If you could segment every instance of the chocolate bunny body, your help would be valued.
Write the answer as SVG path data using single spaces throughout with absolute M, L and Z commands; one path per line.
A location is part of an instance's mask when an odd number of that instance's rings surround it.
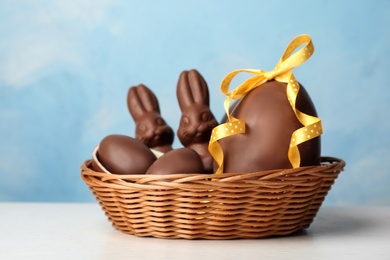
M 174 138 L 174 133 L 172 129 L 161 116 L 158 101 L 156 97 L 151 90 L 141 83 L 140 85 L 129 88 L 127 99 L 128 109 L 136 124 L 135 138 L 143 143 L 148 147 L 163 153 L 165 153 L 172 150 L 172 145 Z
M 180 74 L 177 86 L 177 97 L 182 114 L 179 127 L 177 131 L 177 135 L 184 148 L 177 149 L 170 151 L 158 159 L 153 164 L 148 170 L 147 174 L 188 173 L 213 173 L 213 159 L 208 150 L 208 144 L 212 130 L 218 124 L 209 107 L 209 94 L 207 84 L 199 72 L 195 70 L 189 71 L 184 71 Z
M 293 111 L 286 95 L 286 84 L 273 80 L 271 80 L 256 88 L 250 92 L 237 103 L 232 105 L 231 115 L 239 119 L 245 120 L 246 126 L 246 133 L 227 137 L 220 140 L 220 144 L 224 152 L 224 172 L 254 172 L 264 170 L 288 168 L 292 167 L 288 157 L 288 152 L 290 140 L 293 132 L 302 126 Z M 320 138 L 318 137 L 298 145 L 301 158 L 301 166 L 314 165 L 318 165 L 320 160 Z M 310 115 L 317 116 L 315 108 L 306 90 L 301 86 L 300 90 L 297 97 L 296 107 L 302 112 Z
M 199 154 L 202 160 L 205 171 L 209 173 L 213 171 L 213 159 L 208 150 L 208 144 L 213 128 L 218 124 L 214 116 L 209 107 L 209 93 L 207 83 L 199 72 L 195 70 L 188 71 L 183 71 L 179 78 L 177 86 L 177 97 L 182 113 L 178 130 L 177 135 L 183 146 L 193 149 Z

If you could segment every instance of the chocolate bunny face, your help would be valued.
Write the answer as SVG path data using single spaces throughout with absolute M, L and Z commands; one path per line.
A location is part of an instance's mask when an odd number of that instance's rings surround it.
M 180 126 L 178 132 L 178 136 L 181 142 L 185 146 L 189 146 L 193 144 L 205 143 L 209 141 L 212 129 L 216 126 L 216 122 L 214 117 L 212 113 L 205 106 L 194 104 L 193 106 L 186 108 L 182 115 L 180 122 Z
M 153 92 L 144 85 L 140 84 L 141 85 L 130 87 L 128 94 L 127 102 L 129 110 L 136 124 L 136 128 L 135 135 L 137 140 L 139 140 L 147 146 L 162 152 L 166 152 L 173 149 L 171 146 L 173 142 L 174 136 L 172 128 L 168 126 L 164 119 L 161 116 L 158 101 Z
M 196 144 L 208 143 L 212 130 L 217 124 L 217 122 L 209 107 L 209 94 L 207 84 L 198 71 L 194 70 L 183 71 L 179 78 L 177 88 L 177 97 L 182 114 L 178 131 L 177 130 L 177 135 L 182 144 L 186 147 Z

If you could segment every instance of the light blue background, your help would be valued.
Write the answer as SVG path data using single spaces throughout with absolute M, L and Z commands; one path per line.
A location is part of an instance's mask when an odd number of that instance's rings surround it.
M 365 204 L 390 205 L 390 136 L 390 90 L 388 86 L 390 63 L 390 2 L 382 0 L 372 1 L 166 1 L 90 1 L 84 0 L 66 1 L 8 1 L 0 0 L 0 201 L 94 201 L 92 195 L 80 178 L 80 164 L 91 156 L 92 149 L 104 136 L 114 133 L 133 135 L 134 125 L 125 104 L 128 86 L 144 83 L 158 95 L 164 117 L 173 128 L 177 129 L 180 114 L 175 95 L 176 82 L 180 71 L 195 68 L 202 73 L 209 85 L 213 111 L 218 118 L 222 117 L 224 96 L 219 92 L 219 83 L 230 70 L 245 68 L 271 70 L 279 59 L 289 41 L 300 33 L 311 34 L 316 50 L 311 59 L 293 72 L 311 94 L 323 123 L 324 129 L 322 154 L 344 158 L 348 165 L 333 187 L 325 203 L 329 205 L 354 205 Z M 176 147 L 181 145 L 175 140 Z

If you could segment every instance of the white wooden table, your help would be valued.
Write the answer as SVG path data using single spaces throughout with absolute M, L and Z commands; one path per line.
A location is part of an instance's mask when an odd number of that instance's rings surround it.
M 12 203 L 0 203 L 0 259 L 73 259 L 132 259 L 136 260 L 159 259 L 173 260 L 178 259 L 232 259 L 236 260 L 259 259 L 390 259 L 390 207 L 344 208 L 322 207 L 310 228 L 293 236 L 277 238 L 243 240 L 226 240 L 220 241 L 142 238 L 124 234 L 114 229 L 108 221 L 97 203 L 77 204 Z

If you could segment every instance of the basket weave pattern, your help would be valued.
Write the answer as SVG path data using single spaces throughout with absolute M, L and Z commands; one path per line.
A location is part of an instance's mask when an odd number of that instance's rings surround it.
M 82 178 L 89 187 L 107 215 L 113 226 L 125 233 L 140 236 L 150 236 L 162 238 L 209 239 L 257 238 L 275 235 L 286 235 L 308 227 L 312 222 L 324 199 L 338 175 L 345 165 L 345 161 L 335 158 L 323 157 L 321 166 L 313 166 L 282 170 L 274 170 L 252 173 L 230 173 L 206 175 L 200 174 L 148 175 L 119 175 L 95 172 L 89 168 L 90 161 L 86 161 L 82 166 Z

